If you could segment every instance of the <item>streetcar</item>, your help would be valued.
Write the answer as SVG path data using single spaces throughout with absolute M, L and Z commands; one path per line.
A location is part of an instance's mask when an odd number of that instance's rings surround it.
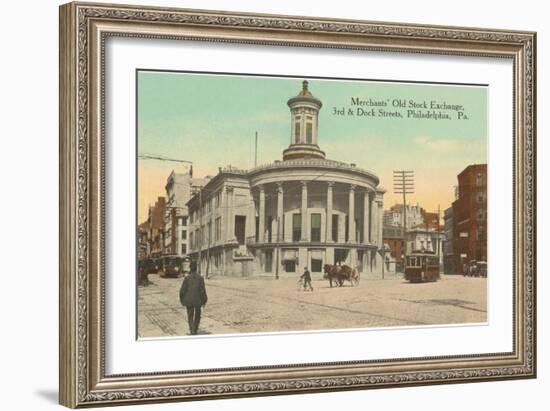
M 163 255 L 158 260 L 158 273 L 160 277 L 180 277 L 184 275 L 185 264 L 184 263 L 185 258 L 178 255 Z
M 405 256 L 405 279 L 411 282 L 433 282 L 440 279 L 440 265 L 438 256 L 430 253 L 412 253 L 412 254 Z

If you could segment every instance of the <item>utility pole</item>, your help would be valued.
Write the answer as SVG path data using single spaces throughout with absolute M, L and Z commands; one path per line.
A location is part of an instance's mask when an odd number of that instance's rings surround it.
M 393 173 L 394 194 L 403 194 L 403 234 L 404 254 L 407 255 L 407 243 L 406 239 L 407 219 L 406 220 L 407 209 L 406 194 L 414 194 L 414 171 L 410 170 L 395 170 Z

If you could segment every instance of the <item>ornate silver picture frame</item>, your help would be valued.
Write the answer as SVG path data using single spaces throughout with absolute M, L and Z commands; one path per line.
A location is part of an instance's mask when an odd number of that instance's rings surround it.
M 529 378 L 536 378 L 536 34 L 531 32 L 325 19 L 317 18 L 84 3 L 70 3 L 60 7 L 60 344 L 60 403 L 71 408 L 139 403 L 286 394 Z M 106 68 L 113 56 L 106 46 L 111 39 L 125 39 L 149 42 L 169 41 L 173 44 L 196 42 L 221 46 L 244 45 L 258 48 L 273 47 L 307 50 L 333 50 L 354 53 L 394 53 L 419 59 L 440 56 L 455 58 L 497 59 L 511 63 L 510 90 L 511 139 L 503 142 L 511 149 L 511 175 L 504 175 L 495 183 L 508 187 L 512 194 L 511 248 L 510 295 L 503 297 L 510 308 L 510 350 L 472 353 L 446 353 L 439 355 L 416 355 L 397 358 L 349 358 L 341 361 L 325 360 L 307 362 L 271 363 L 268 357 L 261 365 L 244 363 L 236 366 L 165 370 L 143 368 L 140 372 L 110 372 L 108 367 L 110 318 L 107 312 L 109 289 L 109 233 L 106 216 L 113 205 L 108 198 L 110 144 L 106 144 L 106 103 L 115 85 L 106 78 Z M 216 71 L 224 72 L 223 60 Z M 128 288 L 136 287 L 137 277 L 135 282 L 127 284 Z M 310 93 L 304 81 L 304 93 Z

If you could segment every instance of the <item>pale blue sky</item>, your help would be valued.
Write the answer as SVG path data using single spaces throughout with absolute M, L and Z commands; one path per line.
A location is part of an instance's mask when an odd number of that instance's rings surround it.
M 319 144 L 330 159 L 356 163 L 360 167 L 374 171 L 381 179 L 381 184 L 389 190 L 385 200 L 386 208 L 398 201 L 398 196 L 391 194 L 391 174 L 394 169 L 412 169 L 416 171 L 416 194 L 410 199 L 431 210 L 450 206 L 457 174 L 470 164 L 486 162 L 487 110 L 487 89 L 483 87 L 308 79 L 310 91 L 324 103 L 319 116 Z M 218 167 L 230 164 L 242 168 L 251 168 L 254 163 L 254 132 L 259 132 L 258 164 L 268 163 L 281 158 L 282 152 L 290 144 L 290 113 L 286 103 L 289 98 L 295 96 L 301 88 L 302 78 L 281 78 L 154 72 L 138 72 L 138 153 L 151 153 L 194 161 L 195 175 L 215 174 Z M 470 120 L 454 120 L 455 112 L 452 120 L 371 118 L 333 115 L 333 107 L 351 107 L 351 97 L 391 101 L 395 99 L 422 101 L 434 100 L 463 105 Z M 166 177 L 171 169 L 182 170 L 180 165 L 140 160 L 139 205 L 140 222 L 149 203 L 153 202 L 157 195 L 162 195 Z

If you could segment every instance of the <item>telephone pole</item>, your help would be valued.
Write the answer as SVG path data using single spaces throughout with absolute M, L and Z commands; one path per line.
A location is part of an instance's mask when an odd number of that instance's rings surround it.
M 403 194 L 403 236 L 404 252 L 406 255 L 406 244 L 407 244 L 405 236 L 406 234 L 407 222 L 406 218 L 407 210 L 406 194 L 414 194 L 414 171 L 410 170 L 394 170 L 393 175 L 394 194 Z

